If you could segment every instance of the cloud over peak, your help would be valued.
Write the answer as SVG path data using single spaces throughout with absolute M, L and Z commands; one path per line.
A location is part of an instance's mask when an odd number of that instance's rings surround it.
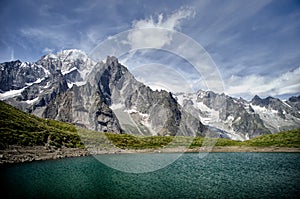
M 257 95 L 264 97 L 270 96 L 279 96 L 289 94 L 295 94 L 299 93 L 300 89 L 300 84 L 299 80 L 300 74 L 300 67 L 282 74 L 276 77 L 271 77 L 256 75 L 255 74 L 247 76 L 233 76 L 225 82 L 226 88 L 226 94 L 237 96 L 243 96 L 247 98 Z
M 180 27 L 182 20 L 195 16 L 195 11 L 190 8 L 181 8 L 170 15 L 165 16 L 162 13 L 155 17 L 151 16 L 147 19 L 137 20 L 133 21 L 132 26 L 132 30 L 128 36 L 128 40 L 134 50 L 135 49 L 140 48 L 144 46 L 150 46 L 154 48 L 160 48 L 167 44 L 169 44 L 172 39 L 172 34 L 170 34 L 170 31 L 175 31 L 180 30 Z M 164 29 L 170 30 L 166 32 Z M 153 31 L 149 31 L 150 28 Z
M 195 15 L 195 11 L 191 8 L 179 8 L 181 9 L 177 10 L 170 15 L 164 16 L 164 14 L 162 13 L 155 17 L 151 16 L 147 19 L 137 20 L 133 21 L 132 26 L 134 29 L 147 28 L 163 28 L 171 30 L 179 30 L 180 28 L 180 24 L 183 19 L 185 19 L 196 16 Z

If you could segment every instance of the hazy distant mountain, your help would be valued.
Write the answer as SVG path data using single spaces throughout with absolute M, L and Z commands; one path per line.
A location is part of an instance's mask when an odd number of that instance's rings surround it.
M 184 108 L 193 112 L 204 124 L 213 126 L 224 130 L 230 138 L 239 140 L 252 138 L 262 134 L 274 133 L 286 130 L 298 128 L 300 127 L 299 101 L 299 97 L 292 97 L 286 101 L 281 101 L 280 99 L 269 97 L 262 99 L 256 96 L 249 102 L 241 98 L 239 99 L 228 96 L 224 94 L 217 94 L 211 91 L 201 91 L 201 90 L 196 93 L 187 94 L 183 93 L 175 94 L 179 102 Z
M 0 99 L 5 101 L 20 109 L 39 116 L 72 123 L 93 130 L 146 135 L 208 135 L 216 137 L 228 137 L 234 139 L 248 139 L 260 135 L 300 127 L 299 104 L 299 97 L 293 97 L 285 102 L 275 98 L 261 99 L 256 95 L 251 102 L 208 91 L 201 91 L 190 94 L 185 93 L 175 94 L 164 91 L 154 91 L 135 79 L 125 66 L 121 65 L 115 57 L 108 57 L 106 61 L 96 62 L 90 59 L 84 52 L 77 50 L 66 50 L 56 54 L 49 54 L 34 63 L 23 62 L 19 61 L 7 62 L 0 64 Z

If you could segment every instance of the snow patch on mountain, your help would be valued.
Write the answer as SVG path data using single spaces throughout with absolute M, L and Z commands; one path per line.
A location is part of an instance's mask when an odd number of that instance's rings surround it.
M 34 84 L 38 84 L 42 82 L 42 81 L 46 79 L 44 78 L 40 78 L 38 79 L 34 82 L 29 83 L 25 83 L 26 87 L 23 88 L 25 88 Z
M 32 104 L 38 101 L 39 97 L 37 97 L 31 100 L 26 100 L 25 102 L 28 104 Z
M 75 70 L 77 70 L 77 68 L 75 67 L 72 68 L 67 70 L 63 70 L 60 72 L 64 75 L 70 73 Z
M 20 66 L 22 68 L 30 67 L 28 63 L 26 62 L 22 62 Z
M 0 100 L 4 100 L 15 97 L 21 95 L 22 91 L 24 91 L 25 88 L 20 89 L 16 90 L 12 90 L 2 93 L 0 93 Z
M 138 112 L 136 107 L 131 107 L 131 109 L 128 109 L 124 110 L 124 112 L 129 114 L 132 119 L 133 120 L 134 120 L 135 125 L 138 129 L 139 130 L 141 135 L 143 135 L 145 130 L 138 126 L 139 123 L 145 126 L 149 132 L 151 132 L 152 135 L 156 135 L 158 134 L 154 131 L 152 126 L 150 122 L 150 114 Z
M 75 85 L 79 87 L 82 86 L 86 84 L 86 81 L 80 81 L 78 82 L 74 82 L 68 83 L 70 82 L 67 83 L 68 87 L 68 88 L 72 88 L 74 84 Z
M 287 107 L 292 108 L 287 102 L 285 99 L 284 101 L 282 101 Z
M 263 107 L 251 104 L 251 106 L 254 110 L 255 112 L 265 114 L 271 115 L 272 114 L 278 114 L 278 111 L 273 109 L 268 109 L 265 107 Z
M 126 108 L 125 107 L 123 104 L 119 103 L 117 104 L 113 104 L 109 107 L 113 110 Z

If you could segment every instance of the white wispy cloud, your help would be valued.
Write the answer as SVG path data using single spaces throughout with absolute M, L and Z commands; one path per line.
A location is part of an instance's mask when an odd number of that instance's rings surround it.
M 43 53 L 48 54 L 54 52 L 52 51 L 56 51 L 55 50 L 47 47 L 43 49 Z
M 169 44 L 172 39 L 172 34 L 171 34 L 163 29 L 174 30 L 180 30 L 180 26 L 183 19 L 186 19 L 195 15 L 195 11 L 190 8 L 181 8 L 170 15 L 164 16 L 166 15 L 160 14 L 154 17 L 152 15 L 150 18 L 146 19 L 139 20 L 135 20 L 132 25 L 133 30 L 129 33 L 128 37 L 128 41 L 132 47 L 132 49 L 142 48 L 142 47 L 146 46 L 154 48 L 160 48 L 167 44 Z M 154 31 L 144 30 L 150 27 Z
M 258 95 L 263 97 L 272 96 L 276 96 L 288 94 L 299 93 L 300 91 L 300 84 L 299 80 L 300 74 L 300 67 L 299 67 L 291 71 L 284 73 L 281 75 L 276 77 L 272 77 L 256 75 L 252 75 L 241 77 L 243 76 L 233 76 L 225 82 L 226 94 L 236 96 L 241 96 L 245 97 L 249 99 L 255 95 Z
M 14 49 L 12 49 L 11 52 L 11 56 L 10 61 L 14 61 L 15 60 L 14 53 Z
M 68 41 L 69 40 L 66 34 L 64 34 L 58 30 L 57 29 L 55 30 L 50 28 L 44 27 L 33 27 L 29 28 L 24 28 L 20 30 L 21 34 L 29 39 L 33 40 L 35 42 L 39 42 L 43 41 L 49 43 L 57 45 L 60 44 L 59 46 L 64 45 L 66 41 Z
M 94 41 L 90 41 L 92 40 L 84 34 L 79 34 L 75 36 L 69 31 L 67 30 L 61 29 L 54 27 L 35 27 L 31 28 L 24 28 L 20 30 L 21 34 L 34 44 L 38 44 L 42 47 L 41 52 L 44 53 L 48 53 L 58 51 L 62 49 L 73 48 L 77 48 L 86 51 L 90 50 L 91 46 L 94 45 Z
M 136 29 L 143 28 L 164 28 L 172 30 L 176 29 L 180 29 L 180 24 L 181 20 L 186 19 L 184 18 L 192 17 L 195 15 L 195 11 L 193 9 L 189 8 L 180 8 L 180 9 L 176 11 L 172 14 L 165 17 L 164 16 L 162 13 L 158 15 L 156 20 L 152 18 L 154 17 L 152 16 L 147 19 L 137 20 L 133 22 L 133 28 L 138 28 Z

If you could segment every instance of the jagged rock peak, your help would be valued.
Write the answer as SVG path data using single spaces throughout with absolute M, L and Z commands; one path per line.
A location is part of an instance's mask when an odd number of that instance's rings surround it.
M 277 103 L 281 103 L 281 102 L 278 98 L 270 97 L 270 96 L 263 99 L 256 95 L 255 95 L 253 99 L 251 101 L 252 104 L 255 105 L 263 106 L 267 106 L 271 104 Z
M 258 95 L 255 95 L 251 101 L 252 103 L 255 102 L 261 102 L 262 101 L 262 97 L 261 99 Z
M 123 76 L 126 72 L 126 75 L 128 75 L 132 78 L 134 78 L 129 72 L 126 66 L 124 66 L 120 63 L 119 63 L 118 59 L 114 56 L 107 56 L 107 58 L 104 64 L 106 69 L 107 69 L 111 72 L 109 73 L 114 73 L 114 77 L 115 75 L 119 78 L 121 78 L 121 76 Z
M 106 63 L 109 64 L 114 63 L 118 63 L 118 59 L 114 56 L 107 56 Z
M 300 109 L 300 95 L 298 96 L 294 96 L 290 97 L 287 101 L 287 105 L 288 104 L 294 108 L 295 108 L 295 110 L 299 111 Z
M 18 65 L 16 64 L 21 65 L 22 62 L 18 59 L 19 60 L 10 61 L 2 63 L 0 64 L 2 65 L 7 64 L 16 65 Z
M 300 95 L 298 96 L 293 96 L 288 99 L 288 101 L 293 102 L 300 102 Z

